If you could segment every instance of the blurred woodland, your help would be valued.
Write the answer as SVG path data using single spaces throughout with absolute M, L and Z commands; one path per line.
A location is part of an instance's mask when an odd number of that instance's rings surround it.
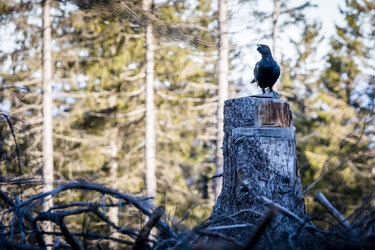
M 375 2 L 371 0 L 345 0 L 339 7 L 344 22 L 337 23 L 335 35 L 328 37 L 321 32 L 322 22 L 309 17 L 309 11 L 325 1 L 304 1 L 268 0 L 268 10 L 256 0 L 229 0 L 227 17 L 218 22 L 220 1 L 194 0 L 137 1 L 103 0 L 6 0 L 0 2 L 0 36 L 7 35 L 9 46 L 0 52 L 0 144 L 1 218 L 17 221 L 7 208 L 4 194 L 20 204 L 36 194 L 53 189 L 45 180 L 50 180 L 54 188 L 76 180 L 63 193 L 55 193 L 53 200 L 44 210 L 68 204 L 86 205 L 97 202 L 104 206 L 90 207 L 99 217 L 107 213 L 116 226 L 141 228 L 147 221 L 137 209 L 125 206 L 146 201 L 165 208 L 166 224 L 158 224 L 158 228 L 172 234 L 169 227 L 183 231 L 195 226 L 209 217 L 217 195 L 216 184 L 220 174 L 220 149 L 220 107 L 223 99 L 239 97 L 251 84 L 231 77 L 224 84 L 218 75 L 227 75 L 249 63 L 247 57 L 231 39 L 231 29 L 223 32 L 222 22 L 229 23 L 238 8 L 249 9 L 246 31 L 254 37 L 252 46 L 256 57 L 255 43 L 268 43 L 283 71 L 278 86 L 279 97 L 290 102 L 292 106 L 301 179 L 303 183 L 307 214 L 318 219 L 314 224 L 323 230 L 328 229 L 335 220 L 327 215 L 321 206 L 313 202 L 314 193 L 321 192 L 345 216 L 352 214 L 369 198 L 371 208 L 375 181 L 375 103 Z M 67 217 L 64 225 L 83 234 L 85 229 L 99 239 L 106 227 L 115 227 L 83 212 Z M 113 207 L 113 192 L 100 190 L 105 187 L 138 197 L 156 197 L 134 201 L 127 197 L 118 198 L 118 207 Z M 25 237 L 0 224 L 0 233 L 12 234 L 12 239 Z M 224 51 L 228 56 L 228 67 L 221 68 L 219 56 Z M 41 203 L 25 202 L 26 210 L 40 209 Z M 323 42 L 328 40 L 329 44 L 328 54 L 318 54 Z M 53 155 L 50 160 L 52 179 L 48 179 L 46 170 L 48 155 Z M 46 33 L 46 4 L 49 9 L 50 37 Z M 50 95 L 51 105 L 50 112 L 45 113 L 46 95 Z M 54 147 L 46 148 L 49 128 Z M 45 124 L 48 113 L 52 123 L 50 127 Z M 288 37 L 287 29 L 293 29 L 294 37 Z M 283 42 L 287 41 L 289 50 L 283 50 Z M 50 93 L 45 86 L 49 83 L 52 89 Z

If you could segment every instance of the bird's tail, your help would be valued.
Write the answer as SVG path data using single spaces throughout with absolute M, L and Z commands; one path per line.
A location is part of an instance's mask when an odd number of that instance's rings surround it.
M 255 78 L 250 82 L 253 83 L 257 82 Z

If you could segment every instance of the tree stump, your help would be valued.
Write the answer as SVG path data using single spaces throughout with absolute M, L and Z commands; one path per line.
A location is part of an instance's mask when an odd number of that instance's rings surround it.
M 302 219 L 305 217 L 305 208 L 302 196 L 303 189 L 300 180 L 296 155 L 294 130 L 289 103 L 275 98 L 263 98 L 257 97 L 246 97 L 226 100 L 224 110 L 224 129 L 225 135 L 223 145 L 224 162 L 223 183 L 222 190 L 212 212 L 213 220 L 220 219 L 215 225 L 231 225 L 235 228 L 226 229 L 220 232 L 236 238 L 239 242 L 247 242 L 252 236 L 257 227 L 262 221 L 267 211 L 267 207 L 258 199 L 263 196 L 289 210 Z M 265 230 L 273 241 L 288 241 L 289 232 L 294 232 L 301 224 L 279 212 L 272 220 Z M 232 215 L 231 219 L 227 218 Z

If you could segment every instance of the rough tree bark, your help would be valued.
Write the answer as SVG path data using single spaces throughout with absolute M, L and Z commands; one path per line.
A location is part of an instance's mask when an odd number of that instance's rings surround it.
M 154 49 L 152 29 L 152 25 L 147 17 L 146 32 L 146 115 L 145 128 L 146 126 L 145 135 L 145 154 L 146 176 L 146 196 L 151 197 L 156 197 L 156 182 L 155 171 L 156 167 L 155 152 L 155 131 L 154 124 L 155 120 L 154 97 L 154 91 L 153 87 L 154 81 Z M 144 13 L 147 15 L 151 13 L 152 0 L 143 0 L 143 5 L 142 5 Z
M 224 114 L 223 116 L 224 106 L 224 102 L 228 97 L 228 55 L 229 51 L 228 28 L 228 19 L 227 0 L 219 0 L 219 11 L 218 15 L 219 33 L 219 42 L 218 73 L 218 83 L 219 87 L 218 92 L 217 119 L 217 130 L 216 153 L 215 158 L 216 174 L 219 174 L 223 172 L 223 167 L 224 163 L 222 149 L 221 149 L 223 142 L 224 135 L 223 128 Z M 215 202 L 220 194 L 222 183 L 222 177 L 215 179 L 214 187 L 215 197 Z
M 52 72 L 51 43 L 51 25 L 50 16 L 51 0 L 45 0 L 42 2 L 43 6 L 43 42 L 42 65 L 43 96 L 43 143 L 42 147 L 43 153 L 43 170 L 44 192 L 47 192 L 53 189 L 53 183 L 54 179 L 53 172 L 53 159 L 52 120 L 52 84 L 51 80 Z M 53 206 L 53 201 L 51 196 L 48 196 L 44 201 L 43 206 L 43 210 L 46 211 Z M 44 231 L 52 231 L 52 222 L 44 222 Z M 46 244 L 52 244 L 52 236 L 46 236 Z
M 247 227 L 227 230 L 226 234 L 244 242 L 250 238 L 256 226 L 260 224 L 263 218 L 260 214 L 266 214 L 266 210 L 262 196 L 286 208 L 301 218 L 305 216 L 304 205 L 302 195 L 302 187 L 299 175 L 296 155 L 294 131 L 289 103 L 278 99 L 272 98 L 243 97 L 226 101 L 224 109 L 224 130 L 225 134 L 223 146 L 224 160 L 223 186 L 222 191 L 214 208 L 212 215 L 214 219 L 221 216 L 234 214 L 245 209 L 251 209 L 256 212 L 244 212 L 237 219 L 242 223 L 255 225 L 252 227 Z M 288 232 L 294 232 L 296 227 L 300 226 L 300 222 L 289 218 L 280 213 L 277 217 L 272 220 L 266 231 L 273 239 L 279 240 Z M 223 221 L 221 225 L 235 224 L 235 222 Z

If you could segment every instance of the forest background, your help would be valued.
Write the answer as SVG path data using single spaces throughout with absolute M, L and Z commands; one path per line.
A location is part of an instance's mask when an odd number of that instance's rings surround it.
M 143 196 L 155 196 L 156 205 L 164 205 L 170 218 L 182 218 L 188 210 L 192 209 L 184 221 L 185 226 L 192 227 L 209 216 L 218 193 L 217 183 L 220 166 L 220 132 L 220 111 L 223 97 L 232 98 L 255 93 L 249 83 L 252 73 L 252 67 L 260 57 L 255 50 L 257 43 L 269 44 L 282 69 L 282 75 L 277 87 L 281 99 L 288 100 L 292 106 L 301 179 L 304 185 L 308 215 L 319 215 L 320 208 L 310 202 L 316 191 L 320 191 L 346 216 L 357 208 L 373 189 L 375 182 L 374 114 L 375 82 L 375 2 L 370 0 L 348 0 L 340 2 L 339 20 L 336 24 L 334 34 L 327 36 L 320 20 L 309 15 L 322 1 L 294 1 L 276 0 L 267 2 L 252 0 L 228 0 L 228 15 L 220 21 L 219 7 L 224 1 L 177 0 L 155 1 L 73 1 L 63 0 L 55 1 L 7 0 L 0 3 L 1 36 L 0 67 L 0 110 L 11 119 L 19 147 L 19 153 L 4 115 L 0 129 L 1 164 L 0 175 L 2 182 L 18 176 L 35 181 L 23 188 L 25 197 L 41 191 L 45 183 L 46 152 L 50 151 L 54 186 L 74 180 L 104 184 L 119 190 Z M 47 149 L 45 115 L 46 82 L 51 84 L 51 133 L 53 148 Z M 67 196 L 54 197 L 54 203 L 85 200 L 90 194 L 78 192 Z M 129 223 L 129 212 L 113 209 L 112 219 L 118 223 Z M 50 3 L 51 38 L 47 40 L 43 10 Z M 237 41 L 239 32 L 250 34 L 251 40 L 244 45 Z M 220 57 L 227 49 L 229 57 L 227 69 L 220 66 Z M 18 187 L 6 184 L 2 189 L 14 192 Z M 239 21 L 235 19 L 239 11 L 248 13 Z M 219 74 L 229 76 L 227 84 L 221 82 Z M 50 58 L 46 57 L 46 44 L 50 44 Z M 229 30 L 223 33 L 223 23 L 229 23 Z M 68 221 L 72 225 L 81 223 L 79 219 Z M 222 50 L 226 34 L 229 42 Z M 13 44 L 6 50 L 3 43 Z M 50 76 L 45 78 L 49 65 Z M 18 152 L 20 157 L 19 166 L 17 160 Z

